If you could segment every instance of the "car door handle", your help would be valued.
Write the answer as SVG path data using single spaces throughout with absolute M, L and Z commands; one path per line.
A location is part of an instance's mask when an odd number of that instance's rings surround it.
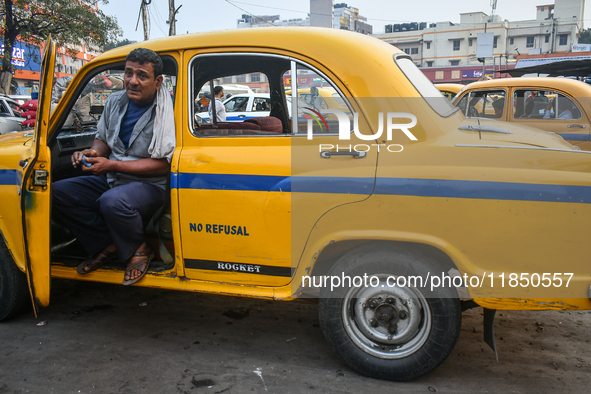
M 246 116 L 244 115 L 238 115 L 239 118 L 243 118 Z
M 352 156 L 357 159 L 358 158 L 363 158 L 367 156 L 367 153 L 364 151 L 340 151 L 342 152 L 334 151 L 322 151 L 320 154 L 321 158 L 325 158 L 327 159 L 331 157 L 332 156 Z
M 567 128 L 587 128 L 585 127 L 587 126 L 578 124 L 574 124 L 572 125 L 568 125 Z

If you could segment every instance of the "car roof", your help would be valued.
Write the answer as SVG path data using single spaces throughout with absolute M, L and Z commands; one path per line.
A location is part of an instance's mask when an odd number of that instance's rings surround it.
M 583 82 L 566 78 L 544 77 L 532 77 L 528 78 L 510 78 L 494 79 L 486 81 L 473 82 L 465 87 L 464 91 L 469 90 L 494 89 L 520 87 L 534 87 L 540 90 L 550 90 L 555 89 L 569 92 L 571 95 L 580 97 L 584 96 L 587 97 L 591 96 L 591 86 Z
M 435 86 L 441 91 L 447 91 L 457 93 L 467 85 L 465 85 L 457 83 L 436 83 Z

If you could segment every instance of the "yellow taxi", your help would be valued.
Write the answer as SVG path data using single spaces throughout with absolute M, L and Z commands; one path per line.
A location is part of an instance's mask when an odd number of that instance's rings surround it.
M 460 333 L 463 308 L 484 306 L 485 341 L 495 348 L 493 327 L 495 310 L 591 310 L 588 228 L 591 211 L 591 157 L 552 133 L 488 119 L 472 119 L 445 99 L 405 53 L 375 38 L 336 29 L 280 28 L 225 31 L 163 38 L 114 49 L 81 67 L 50 117 L 50 103 L 56 45 L 49 41 L 43 62 L 40 101 L 35 130 L 0 137 L 0 320 L 9 319 L 30 297 L 37 313 L 50 302 L 51 277 L 121 284 L 126 263 L 113 262 L 83 276 L 75 268 L 86 257 L 78 241 L 57 224 L 50 205 L 53 182 L 83 174 L 71 166 L 70 155 L 92 145 L 101 111 L 82 104 L 88 100 L 87 86 L 97 74 L 121 75 L 127 54 L 136 47 L 149 47 L 162 57 L 166 84 L 173 94 L 177 144 L 170 167 L 169 200 L 150 241 L 159 252 L 139 286 L 287 301 L 300 297 L 318 297 L 320 324 L 329 344 L 345 363 L 364 375 L 382 379 L 409 380 L 424 375 L 444 362 L 453 350 Z M 220 80 L 255 76 L 268 83 L 271 112 L 259 122 L 196 124 L 194 103 L 203 86 L 213 86 Z M 347 108 L 326 108 L 321 112 L 298 98 L 300 77 L 321 79 Z M 71 119 L 80 111 L 88 111 L 89 120 Z M 512 98 L 513 89 L 495 88 Z
M 467 117 L 478 118 L 491 118 L 537 128 L 556 133 L 568 141 L 584 150 L 591 150 L 590 122 L 591 108 L 591 86 L 582 82 L 565 78 L 509 78 L 475 82 L 468 85 L 456 96 L 453 102 Z M 496 101 L 499 108 L 496 113 L 493 105 Z
M 435 86 L 448 100 L 452 101 L 453 99 L 466 85 L 455 83 L 439 83 L 435 84 Z

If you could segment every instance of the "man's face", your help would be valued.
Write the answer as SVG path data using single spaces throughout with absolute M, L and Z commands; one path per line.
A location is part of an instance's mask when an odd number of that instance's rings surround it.
M 154 79 L 154 71 L 153 64 L 149 62 L 141 64 L 137 62 L 127 61 L 125 66 L 124 85 L 129 99 L 140 105 L 146 104 L 152 102 L 157 92 L 161 85 L 163 79 L 162 74 Z

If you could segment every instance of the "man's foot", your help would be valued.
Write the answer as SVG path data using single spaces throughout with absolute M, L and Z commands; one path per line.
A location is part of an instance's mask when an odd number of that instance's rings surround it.
M 94 256 L 82 262 L 77 268 L 77 272 L 81 275 L 89 273 L 97 269 L 106 263 L 113 258 L 116 254 L 116 247 L 113 243 L 106 248 L 102 251 L 98 253 Z
M 146 274 L 149 267 L 149 263 L 154 258 L 154 254 L 150 247 L 148 247 L 146 243 L 143 243 L 129 260 L 126 269 L 124 278 L 123 285 L 130 285 L 135 283 L 139 281 Z

